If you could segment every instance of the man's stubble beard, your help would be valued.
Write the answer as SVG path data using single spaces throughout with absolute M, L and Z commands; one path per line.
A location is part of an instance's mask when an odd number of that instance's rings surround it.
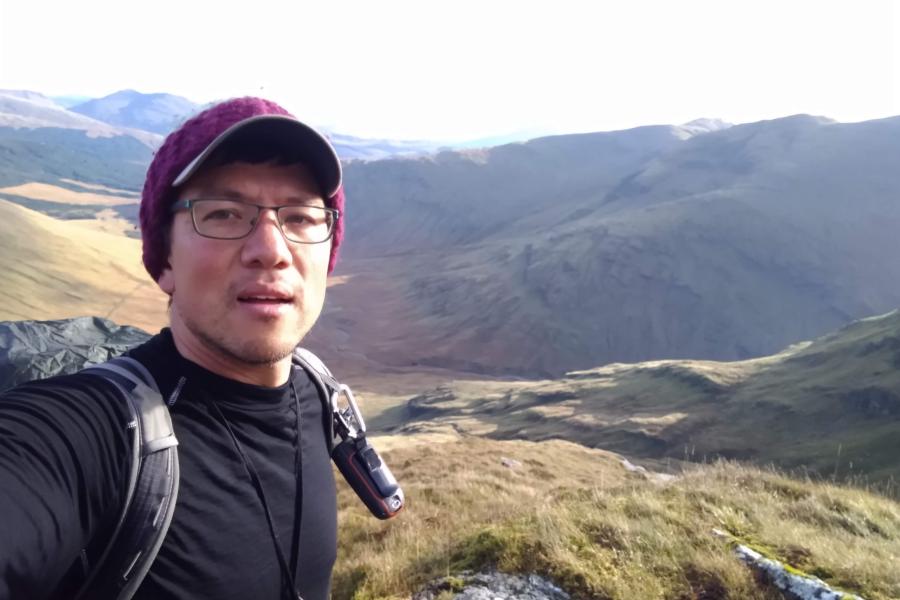
M 295 348 L 299 343 L 303 336 L 299 336 L 296 343 L 288 345 L 269 347 L 263 342 L 262 347 L 253 340 L 249 340 L 239 347 L 237 343 L 230 344 L 225 336 L 216 336 L 210 335 L 200 328 L 195 328 L 193 323 L 185 322 L 186 327 L 199 339 L 209 347 L 238 362 L 254 366 L 265 365 L 273 365 L 290 356 Z
M 209 348 L 231 359 L 244 364 L 256 366 L 265 365 L 273 365 L 290 356 L 312 326 L 304 327 L 304 323 L 298 323 L 295 331 L 295 335 L 290 337 L 291 341 L 286 341 L 270 347 L 265 338 L 261 343 L 253 339 L 246 340 L 242 343 L 239 339 L 229 339 L 227 332 L 206 330 L 203 326 L 181 313 L 181 318 L 186 328 L 199 340 Z M 298 307 L 298 314 L 302 311 Z

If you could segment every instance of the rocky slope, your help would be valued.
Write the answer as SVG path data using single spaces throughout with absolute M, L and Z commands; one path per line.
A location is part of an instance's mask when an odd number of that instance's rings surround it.
M 569 373 L 561 379 L 534 382 L 458 381 L 410 399 L 405 415 L 396 415 L 394 432 L 412 433 L 449 431 L 474 433 L 500 439 L 564 439 L 638 458 L 707 461 L 723 457 L 804 469 L 824 477 L 855 478 L 868 483 L 900 480 L 900 369 L 900 311 L 862 320 L 811 342 L 795 345 L 776 355 L 741 362 L 667 361 L 612 365 Z

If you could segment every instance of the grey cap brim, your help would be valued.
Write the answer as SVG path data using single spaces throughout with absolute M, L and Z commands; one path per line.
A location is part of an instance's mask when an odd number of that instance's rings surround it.
M 173 188 L 183 184 L 202 168 L 207 159 L 220 147 L 226 144 L 282 145 L 296 150 L 305 164 L 310 167 L 326 198 L 333 196 L 342 185 L 342 171 L 340 161 L 334 149 L 327 139 L 312 128 L 291 117 L 283 115 L 257 115 L 234 124 L 218 136 L 193 160 L 182 170 L 172 183 Z

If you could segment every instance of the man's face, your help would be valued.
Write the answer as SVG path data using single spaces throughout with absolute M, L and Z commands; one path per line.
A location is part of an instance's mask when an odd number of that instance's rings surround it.
M 223 240 L 201 237 L 193 228 L 190 211 L 184 210 L 175 214 L 172 222 L 169 261 L 158 282 L 160 287 L 171 296 L 171 326 L 179 346 L 187 345 L 193 355 L 199 353 L 229 364 L 259 365 L 276 363 L 288 356 L 317 320 L 323 306 L 331 242 L 305 244 L 288 241 L 280 231 L 274 211 L 263 210 L 254 230 L 244 239 Z M 303 165 L 277 166 L 270 164 L 235 163 L 202 171 L 187 182 L 179 195 L 179 200 L 225 197 L 270 207 L 290 204 L 325 205 L 311 172 Z

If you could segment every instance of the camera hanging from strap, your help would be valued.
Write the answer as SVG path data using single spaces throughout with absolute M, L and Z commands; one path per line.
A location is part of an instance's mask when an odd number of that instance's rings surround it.
M 294 363 L 307 371 L 320 391 L 320 395 L 329 400 L 324 413 L 329 422 L 326 426 L 326 431 L 331 430 L 332 447 L 331 452 L 332 459 L 346 480 L 373 515 L 381 519 L 391 519 L 403 508 L 405 501 L 403 492 L 392 473 L 379 454 L 366 438 L 366 426 L 352 391 L 347 385 L 337 382 L 319 358 L 304 348 L 297 348 L 294 352 Z

